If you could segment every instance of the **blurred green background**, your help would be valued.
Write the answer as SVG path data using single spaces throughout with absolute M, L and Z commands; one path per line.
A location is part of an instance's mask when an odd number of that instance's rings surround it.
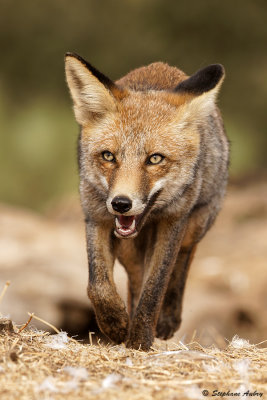
M 71 51 L 80 54 L 104 73 L 114 80 L 136 67 L 155 61 L 161 60 L 177 66 L 189 74 L 206 65 L 219 62 L 225 66 L 227 76 L 220 95 L 220 103 L 229 137 L 232 143 L 231 178 L 260 174 L 267 169 L 266 151 L 267 147 L 266 119 L 267 89 L 267 0 L 203 0 L 199 1 L 183 0 L 71 0 L 25 0 L 20 2 L 13 0 L 0 0 L 0 44 L 1 48 L 0 85 L 0 200 L 41 210 L 50 202 L 78 189 L 78 176 L 76 162 L 76 145 L 78 130 L 72 111 L 72 107 L 64 76 L 64 52 Z

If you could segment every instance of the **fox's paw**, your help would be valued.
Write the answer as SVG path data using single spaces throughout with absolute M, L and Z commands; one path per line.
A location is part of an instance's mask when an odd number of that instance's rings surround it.
M 128 339 L 126 343 L 126 347 L 136 349 L 138 350 L 149 351 L 154 339 L 154 336 L 151 327 L 148 325 L 140 323 L 136 323 L 138 324 L 133 324 L 130 330 L 130 334 Z
M 181 323 L 181 318 L 174 315 L 170 316 L 161 316 L 161 314 L 157 324 L 156 331 L 156 336 L 157 338 L 165 340 L 170 339 L 179 328 Z
M 117 313 L 108 313 L 97 315 L 97 320 L 100 330 L 110 339 L 114 342 L 118 344 L 125 342 L 128 335 L 129 319 L 127 312 L 124 310 Z

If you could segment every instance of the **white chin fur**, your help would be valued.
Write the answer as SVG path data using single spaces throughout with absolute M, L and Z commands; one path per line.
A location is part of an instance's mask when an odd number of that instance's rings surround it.
M 115 229 L 114 232 L 115 236 L 121 239 L 123 238 L 128 239 L 126 238 L 131 238 L 131 239 L 136 237 L 139 234 L 137 233 L 139 232 L 135 231 L 131 234 L 127 235 L 123 235 L 120 233 Z

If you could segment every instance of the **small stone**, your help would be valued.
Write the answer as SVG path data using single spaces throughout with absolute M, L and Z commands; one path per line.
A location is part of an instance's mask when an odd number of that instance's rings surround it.
M 1 318 L 0 321 L 0 334 L 7 333 L 14 333 L 14 329 L 13 324 L 11 320 L 6 318 Z
M 14 362 L 17 362 L 18 360 L 18 355 L 15 351 L 11 351 L 13 352 L 10 352 L 9 357 L 10 355 L 10 359 Z

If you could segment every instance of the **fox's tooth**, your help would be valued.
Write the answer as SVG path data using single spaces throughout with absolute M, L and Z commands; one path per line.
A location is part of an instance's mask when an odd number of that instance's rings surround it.
M 115 223 L 117 228 L 121 228 L 122 226 L 119 221 L 117 217 L 115 219 Z
M 127 229 L 131 230 L 135 229 L 135 218 L 134 218 L 132 223 L 130 227 Z

